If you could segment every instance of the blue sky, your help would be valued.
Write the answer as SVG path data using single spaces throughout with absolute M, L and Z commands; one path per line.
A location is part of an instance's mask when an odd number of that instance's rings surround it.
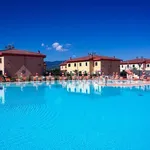
M 4 49 L 4 46 L 10 43 L 14 43 L 15 47 L 19 49 L 25 49 L 33 51 L 39 50 L 43 53 L 47 55 L 47 60 L 53 61 L 54 60 L 65 60 L 72 56 L 76 57 L 85 55 L 89 52 L 96 52 L 97 54 L 109 56 L 115 56 L 124 59 L 130 59 L 139 56 L 150 57 L 150 4 L 146 1 L 135 1 L 129 0 L 123 1 L 109 0 L 103 1 L 97 0 L 91 0 L 87 1 L 79 0 L 74 1 L 64 0 L 46 1 L 44 0 L 35 2 L 30 0 L 23 1 L 17 0 L 11 1 L 5 0 L 7 1 L 1 1 L 0 8 L 0 49 Z

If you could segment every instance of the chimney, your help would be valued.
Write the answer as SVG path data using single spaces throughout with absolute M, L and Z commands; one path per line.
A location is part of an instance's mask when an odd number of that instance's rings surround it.
M 93 58 L 93 54 L 91 54 L 90 53 L 89 58 Z
M 136 56 L 136 59 L 138 59 L 138 56 Z
M 38 53 L 40 53 L 40 50 L 38 50 Z
M 115 56 L 114 57 L 115 59 Z
M 70 60 L 72 60 L 72 57 L 70 57 Z

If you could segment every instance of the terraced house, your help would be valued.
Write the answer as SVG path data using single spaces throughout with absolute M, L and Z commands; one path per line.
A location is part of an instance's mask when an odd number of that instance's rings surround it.
M 127 70 L 133 70 L 134 69 L 143 71 L 142 70 L 149 72 L 150 72 L 150 59 L 141 57 L 137 57 L 134 59 L 123 61 L 121 62 L 120 67 L 120 71 Z
M 37 73 L 40 75 L 42 75 L 44 70 L 44 58 L 47 57 L 39 52 L 33 52 L 22 50 L 14 49 L 14 48 L 12 49 L 4 50 L 0 50 L 0 74 L 4 74 L 5 73 L 9 76 L 13 77 L 17 75 L 18 77 L 21 73 L 26 76 L 32 75 L 35 75 Z
M 64 72 L 73 73 L 76 71 L 80 72 L 81 73 L 89 73 L 91 74 L 99 72 L 104 72 L 104 74 L 108 75 L 112 75 L 113 72 L 120 72 L 120 61 L 122 60 L 114 57 L 111 57 L 95 55 L 88 55 L 88 56 L 76 58 L 72 59 L 71 57 L 70 59 L 66 61 L 61 64 L 60 65 L 60 70 Z

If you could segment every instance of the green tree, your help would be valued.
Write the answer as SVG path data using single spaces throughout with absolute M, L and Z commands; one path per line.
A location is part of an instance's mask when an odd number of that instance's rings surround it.
M 132 71 L 135 72 L 138 70 L 136 67 L 133 67 Z
M 127 74 L 125 70 L 123 70 L 120 74 L 120 76 L 125 77 L 127 76 Z
M 59 68 L 55 68 L 57 69 L 52 69 L 47 72 L 51 72 L 52 75 L 57 76 L 61 75 L 61 72 Z
M 78 71 L 78 70 L 74 70 L 74 72 L 77 76 L 79 72 Z

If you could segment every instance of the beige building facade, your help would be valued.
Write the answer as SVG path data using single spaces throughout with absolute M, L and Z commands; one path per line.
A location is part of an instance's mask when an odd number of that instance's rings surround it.
M 121 60 L 114 57 L 110 57 L 94 55 L 87 55 L 89 56 L 77 58 L 73 59 L 72 58 L 66 61 L 60 65 L 60 70 L 64 72 L 73 73 L 76 71 L 80 72 L 81 73 L 86 73 L 95 74 L 100 72 L 104 72 L 104 74 L 110 75 L 114 72 L 120 72 L 120 62 Z

